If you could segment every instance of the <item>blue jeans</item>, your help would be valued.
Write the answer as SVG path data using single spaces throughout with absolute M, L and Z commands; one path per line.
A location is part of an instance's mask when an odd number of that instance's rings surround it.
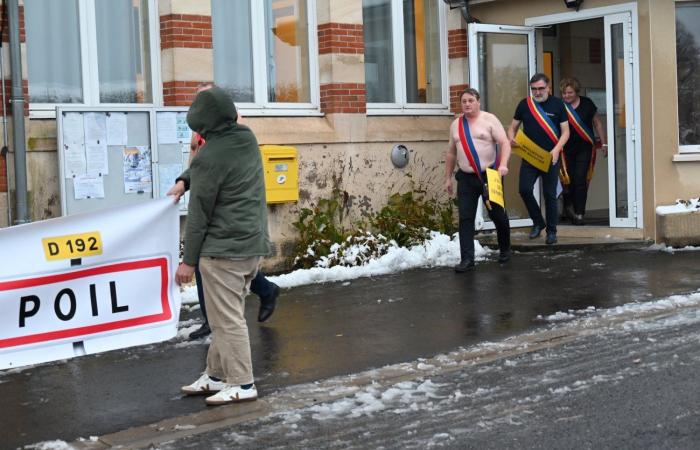
M 267 279 L 263 273 L 259 270 L 251 283 L 250 290 L 259 297 L 264 299 L 271 296 L 275 285 Z M 204 293 L 201 273 L 198 264 L 195 268 L 195 274 L 199 304 L 206 324 L 208 322 L 206 310 Z
M 560 161 L 555 164 L 551 165 L 548 172 L 543 172 L 523 160 L 520 170 L 519 179 L 519 192 L 528 211 L 530 217 L 533 221 L 533 225 L 545 227 L 548 234 L 557 233 L 558 213 L 557 195 L 556 193 L 559 175 Z M 541 209 L 537 202 L 533 193 L 534 185 L 538 177 L 542 177 L 544 202 L 545 200 L 546 222 L 542 215 Z

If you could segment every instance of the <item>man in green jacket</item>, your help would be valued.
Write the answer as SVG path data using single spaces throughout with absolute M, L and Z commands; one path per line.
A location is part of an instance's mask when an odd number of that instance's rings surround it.
M 232 98 L 221 88 L 215 87 L 198 93 L 187 115 L 188 126 L 207 140 L 205 146 L 187 171 L 180 175 L 170 193 L 178 199 L 189 188 L 190 192 L 183 261 L 178 268 L 175 277 L 178 284 L 187 283 L 192 279 L 195 265 L 199 264 L 206 294 L 206 306 L 212 331 L 212 340 L 208 351 L 206 372 L 197 380 L 181 389 L 187 395 L 214 394 L 206 398 L 207 404 L 216 405 L 258 399 L 254 383 L 247 326 L 244 315 L 244 300 L 262 257 L 269 254 L 269 243 L 263 169 L 257 141 L 249 127 L 236 123 L 237 114 Z

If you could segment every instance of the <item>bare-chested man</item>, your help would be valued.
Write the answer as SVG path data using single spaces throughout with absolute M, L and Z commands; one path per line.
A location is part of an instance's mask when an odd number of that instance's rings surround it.
M 462 115 L 451 124 L 449 144 L 445 157 L 446 168 L 445 173 L 445 189 L 452 196 L 454 191 L 452 179 L 456 161 L 458 170 L 456 174 L 459 216 L 460 262 L 455 268 L 455 272 L 464 272 L 474 267 L 474 233 L 475 219 L 479 197 L 484 193 L 486 178 L 486 169 L 490 167 L 496 169 L 503 178 L 508 172 L 507 166 L 511 152 L 511 147 L 504 128 L 496 116 L 480 109 L 480 94 L 474 89 L 466 88 L 460 96 Z M 498 259 L 499 263 L 507 263 L 511 256 L 509 220 L 503 207 L 491 201 L 488 213 L 496 227 L 500 254 Z M 500 148 L 500 156 L 498 151 L 497 144 Z

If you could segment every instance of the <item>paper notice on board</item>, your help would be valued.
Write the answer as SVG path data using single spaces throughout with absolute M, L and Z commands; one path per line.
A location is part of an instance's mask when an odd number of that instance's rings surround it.
M 106 117 L 105 113 L 84 113 L 85 144 L 91 144 L 106 143 Z
M 102 176 L 82 175 L 78 175 L 73 179 L 74 187 L 74 196 L 76 200 L 92 198 L 104 198 L 104 185 Z
M 176 178 L 183 172 L 183 164 L 174 163 L 172 164 L 160 164 L 158 169 L 159 177 L 159 195 L 161 199 L 166 196 L 168 191 L 175 183 Z M 184 202 L 184 195 L 180 200 L 181 203 Z
M 85 144 L 86 164 L 86 173 L 93 175 L 97 175 L 101 174 L 104 175 L 108 174 L 108 169 L 107 144 Z
M 187 114 L 186 112 L 178 112 L 176 118 L 176 136 L 179 143 L 189 143 L 191 138 L 192 132 L 188 125 L 186 120 Z
M 156 115 L 156 121 L 158 141 L 159 144 L 165 144 L 178 143 L 177 134 L 177 112 L 161 112 Z
M 107 117 L 106 123 L 107 129 L 107 145 L 127 145 L 127 141 L 128 137 L 127 132 L 127 113 L 119 113 L 111 112 Z
M 77 144 L 79 145 L 84 143 L 84 128 L 82 114 L 80 113 L 64 113 L 62 123 L 63 145 L 73 145 Z
M 71 178 L 78 175 L 82 175 L 86 173 L 86 161 L 85 152 L 83 144 L 69 144 L 64 146 L 64 173 L 66 178 Z
M 152 173 L 150 147 L 142 146 L 137 146 L 133 147 L 125 147 L 123 155 L 124 187 L 124 192 L 128 194 L 133 193 L 148 193 L 152 192 Z

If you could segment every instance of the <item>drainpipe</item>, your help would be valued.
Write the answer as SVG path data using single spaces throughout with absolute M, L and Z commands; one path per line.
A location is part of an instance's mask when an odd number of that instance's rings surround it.
M 21 55 L 19 31 L 19 9 L 18 0 L 8 0 L 7 7 L 9 30 L 9 41 L 12 89 L 11 96 L 13 123 L 13 132 L 15 179 L 16 205 L 17 218 L 15 224 L 29 223 L 27 207 L 27 180 L 24 111 L 24 101 L 22 85 Z
M 2 118 L 3 140 L 3 145 L 0 151 L 0 156 L 5 158 L 5 177 L 7 185 L 7 206 L 8 226 L 12 225 L 11 189 L 12 182 L 11 184 L 9 169 L 9 154 L 7 131 L 7 116 L 6 107 L 5 84 L 5 75 L 4 50 L 2 46 L 2 40 L 0 37 L 0 75 L 1 85 L 0 90 L 2 94 Z M 0 6 L 0 11 L 3 17 L 6 17 L 5 1 L 3 0 Z M 0 36 L 4 35 L 5 21 L 0 24 Z

